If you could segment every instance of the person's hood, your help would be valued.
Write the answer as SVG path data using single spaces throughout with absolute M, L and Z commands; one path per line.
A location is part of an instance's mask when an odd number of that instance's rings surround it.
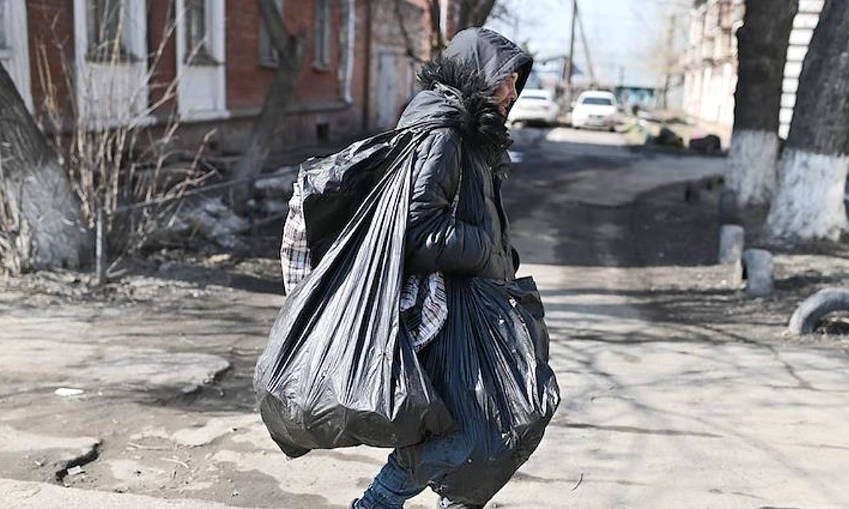
M 533 58 L 516 44 L 500 34 L 492 30 L 484 28 L 470 28 L 457 33 L 443 53 L 443 57 L 473 64 L 483 76 L 487 84 L 494 90 L 514 72 L 519 74 L 516 84 L 516 90 L 520 94 L 530 74 L 533 63 Z
M 504 118 L 492 98 L 499 85 L 514 72 L 520 74 L 515 87 L 520 94 L 530 74 L 533 61 L 531 56 L 506 38 L 491 30 L 483 28 L 470 28 L 457 34 L 442 55 L 424 64 L 418 76 L 422 90 L 410 103 L 401 117 L 398 127 L 437 122 L 458 125 L 463 136 L 493 148 L 503 148 L 509 141 Z

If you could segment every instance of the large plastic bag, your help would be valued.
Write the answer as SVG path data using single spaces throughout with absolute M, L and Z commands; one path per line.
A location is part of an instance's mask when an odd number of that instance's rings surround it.
M 430 485 L 438 493 L 454 502 L 483 505 L 502 488 L 536 448 L 560 401 L 559 392 L 554 373 L 548 364 L 549 335 L 543 320 L 543 309 L 534 281 L 530 277 L 504 283 L 477 278 L 447 278 L 449 317 L 440 334 L 431 345 L 420 353 L 420 358 L 434 386 L 461 427 L 457 432 L 431 438 L 419 444 L 399 450 L 401 461 L 409 468 L 417 482 Z
M 415 149 L 426 132 L 409 130 L 380 136 L 355 145 L 336 156 L 316 161 L 302 172 L 305 216 L 314 269 L 287 298 L 270 334 L 268 344 L 256 367 L 255 384 L 261 415 L 273 439 L 289 457 L 298 457 L 312 449 L 344 447 L 363 444 L 382 447 L 399 447 L 418 443 L 427 437 L 456 430 L 455 422 L 425 375 L 398 313 L 403 274 L 404 248 Z M 311 214 L 309 207 L 325 214 Z

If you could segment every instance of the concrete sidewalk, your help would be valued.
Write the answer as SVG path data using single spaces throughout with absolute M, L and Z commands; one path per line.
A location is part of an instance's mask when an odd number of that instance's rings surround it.
M 538 266 L 524 267 L 539 282 L 552 335 L 551 361 L 558 375 L 563 401 L 539 449 L 512 483 L 496 496 L 497 507 L 611 509 L 755 508 L 836 509 L 849 507 L 849 428 L 849 356 L 835 351 L 761 344 L 734 337 L 725 338 L 694 326 L 652 323 L 643 319 L 633 297 L 614 295 L 612 291 L 632 285 L 639 269 Z
M 843 509 L 849 507 L 846 485 L 849 460 L 849 357 L 834 351 L 758 344 L 741 338 L 722 338 L 694 327 L 645 321 L 631 296 L 615 295 L 614 290 L 632 285 L 636 269 L 526 265 L 523 271 L 536 277 L 545 301 L 552 338 L 551 356 L 562 390 L 563 402 L 536 453 L 487 508 L 558 509 L 758 509 L 762 508 Z M 179 430 L 167 438 L 186 447 L 210 443 L 210 463 L 227 475 L 216 482 L 226 485 L 231 476 L 241 493 L 234 504 L 260 486 L 267 494 L 261 506 L 283 509 L 341 509 L 358 494 L 380 466 L 388 451 L 366 448 L 317 451 L 296 460 L 285 461 L 269 438 L 257 415 L 243 415 L 211 419 L 203 426 Z M 166 500 L 145 496 L 66 488 L 50 484 L 0 480 L 0 509 L 220 509 L 231 506 L 195 500 Z M 429 490 L 407 504 L 410 509 L 431 509 L 436 499 Z M 240 474 L 268 480 L 267 484 L 249 487 L 239 482 Z M 121 460 L 98 460 L 114 470 Z M 138 466 L 143 479 L 148 467 Z
M 194 500 L 167 500 L 146 496 L 70 488 L 66 488 L 51 484 L 0 479 L 0 506 L 4 509 L 223 509 L 231 506 L 216 503 Z
M 616 245 L 626 228 L 601 212 L 623 206 L 649 187 L 716 174 L 722 161 L 629 153 L 614 134 L 556 131 L 538 133 L 538 149 L 525 148 L 525 156 L 538 159 L 512 182 L 528 210 L 513 220 L 514 238 L 524 257 L 523 274 L 535 276 L 545 303 L 552 341 L 551 356 L 564 399 L 537 452 L 487 507 L 518 509 L 849 509 L 849 358 L 843 350 L 753 342 L 744 329 L 724 332 L 710 324 L 652 322 L 644 302 L 654 291 L 646 268 L 620 268 Z M 156 290 L 162 281 L 151 278 L 134 281 L 138 294 L 151 296 L 153 304 L 125 306 L 79 302 L 35 306 L 13 295 L 0 295 L 0 351 L 0 477 L 50 481 L 75 458 L 89 458 L 82 473 L 67 476 L 66 483 L 86 489 L 65 488 L 55 484 L 0 479 L 0 509 L 220 509 L 233 506 L 284 509 L 342 509 L 365 488 L 384 463 L 388 451 L 362 447 L 314 452 L 295 460 L 285 460 L 253 409 L 252 369 L 280 303 L 279 295 L 227 288 L 169 284 L 164 291 Z M 567 263 L 559 256 L 579 243 L 594 253 L 590 264 Z M 436 497 L 429 490 L 409 502 L 405 509 L 433 509 Z M 579 235 L 568 237 L 564 222 L 586 222 Z M 209 387 L 201 383 L 229 365 L 228 376 Z M 85 389 L 81 396 L 67 397 L 55 394 L 56 387 Z M 589 205 L 581 216 L 570 215 L 576 202 Z

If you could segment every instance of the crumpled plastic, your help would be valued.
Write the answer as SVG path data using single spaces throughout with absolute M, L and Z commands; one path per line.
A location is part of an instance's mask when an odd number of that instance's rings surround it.
M 399 450 L 401 460 L 411 471 L 417 482 L 430 485 L 436 492 L 452 501 L 474 505 L 483 505 L 503 487 L 537 447 L 560 401 L 556 378 L 548 363 L 549 336 L 544 321 L 544 312 L 536 286 L 531 278 L 500 282 L 478 278 L 463 279 L 448 278 L 449 318 L 439 336 L 419 356 L 435 388 L 460 426 L 459 431 L 428 439 L 422 443 Z
M 484 505 L 509 479 L 537 447 L 561 399 L 554 374 L 548 363 L 549 338 L 539 294 L 531 278 L 502 282 L 479 278 L 445 276 L 449 316 L 438 335 L 417 355 L 399 313 L 404 272 L 404 247 L 415 149 L 428 129 L 395 131 L 355 145 L 332 157 L 311 162 L 302 171 L 305 219 L 314 269 L 286 299 L 256 369 L 255 384 L 261 415 L 273 439 L 288 457 L 298 457 L 312 450 L 361 445 L 396 448 L 415 479 L 455 502 Z
M 333 157 L 315 161 L 302 171 L 305 215 L 314 269 L 287 298 L 272 329 L 267 346 L 257 364 L 254 383 L 262 418 L 274 440 L 287 456 L 298 457 L 313 449 L 326 449 L 364 444 L 381 447 L 400 447 L 421 442 L 426 437 L 455 430 L 456 424 L 422 369 L 405 328 L 401 325 L 399 305 L 404 261 L 404 247 L 414 150 L 424 133 L 408 130 L 360 142 Z M 324 210 L 325 214 L 310 214 L 310 207 Z M 342 214 L 356 205 L 354 213 Z

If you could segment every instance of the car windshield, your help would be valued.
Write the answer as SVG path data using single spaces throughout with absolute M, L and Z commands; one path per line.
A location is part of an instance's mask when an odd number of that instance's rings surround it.
M 544 94 L 525 94 L 521 96 L 522 99 L 533 100 L 548 100 L 548 96 Z
M 613 102 L 610 98 L 598 97 L 585 97 L 581 102 L 581 104 L 586 105 L 591 105 L 612 106 Z

